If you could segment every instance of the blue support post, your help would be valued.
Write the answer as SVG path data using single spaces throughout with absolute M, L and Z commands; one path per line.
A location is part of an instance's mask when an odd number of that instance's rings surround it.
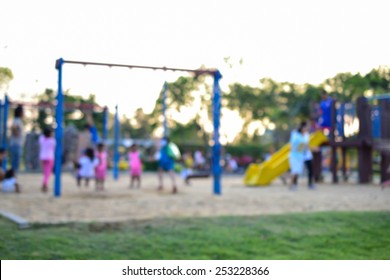
M 344 125 L 345 107 L 345 103 L 341 103 L 337 111 L 337 128 L 338 136 L 344 138 Z
M 102 136 L 104 143 L 108 138 L 108 108 L 106 107 L 104 107 L 103 112 L 103 127 Z
M 118 180 L 119 176 L 119 156 L 120 158 L 119 151 L 119 142 L 120 132 L 118 112 L 118 106 L 115 107 L 115 112 L 114 131 L 114 157 L 113 172 L 113 176 L 115 180 Z
M 2 140 L 2 147 L 6 150 L 8 149 L 7 136 L 7 127 L 9 108 L 9 100 L 7 95 L 5 95 L 3 109 L 3 128 L 2 126 L 3 131 Z M 7 157 L 5 157 L 3 161 L 3 169 L 7 170 Z
M 212 168 L 214 180 L 214 194 L 219 195 L 221 194 L 221 168 L 220 164 L 221 150 L 221 146 L 219 138 L 220 119 L 221 101 L 221 93 L 219 83 L 219 81 L 222 77 L 221 73 L 217 70 L 214 74 L 213 98 L 212 102 L 213 106 L 213 123 L 214 129 L 212 153 Z
M 373 106 L 371 111 L 372 125 L 372 134 L 374 139 L 380 139 L 381 137 L 381 107 L 379 106 Z
M 166 101 L 167 96 L 168 84 L 165 82 L 163 86 L 162 99 L 162 104 L 163 122 L 163 135 L 164 137 L 168 137 L 168 132 L 167 117 L 166 112 L 167 108 Z
M 55 161 L 55 174 L 54 195 L 56 197 L 61 197 L 61 170 L 62 166 L 63 134 L 63 106 L 64 106 L 63 102 L 62 81 L 62 67 L 64 62 L 62 58 L 61 58 L 56 61 L 56 68 L 58 71 L 58 88 L 56 100 L 57 101 L 56 108 L 56 121 L 55 136 L 56 140 Z
M 2 119 L 3 121 L 3 103 L 1 99 L 0 101 L 0 139 L 3 139 L 3 126 L 4 128 L 3 124 Z

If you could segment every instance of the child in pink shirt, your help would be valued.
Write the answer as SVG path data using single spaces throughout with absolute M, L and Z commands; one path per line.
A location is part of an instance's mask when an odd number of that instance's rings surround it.
M 48 189 L 48 182 L 53 169 L 54 164 L 54 160 L 56 141 L 54 137 L 52 137 L 52 132 L 51 128 L 45 128 L 43 132 L 43 135 L 40 136 L 39 141 L 40 149 L 39 158 L 42 164 L 43 174 L 43 178 L 42 191 L 47 193 Z
M 142 164 L 139 151 L 138 152 L 138 148 L 136 144 L 133 144 L 130 149 L 130 150 L 128 154 L 130 170 L 131 181 L 130 182 L 130 187 L 132 188 L 135 181 L 138 181 L 138 188 L 140 188 L 141 182 Z
M 97 151 L 96 156 L 100 163 L 96 166 L 95 170 L 96 190 L 104 190 L 104 184 L 106 176 L 107 164 L 107 154 L 105 150 L 105 146 L 103 143 L 99 143 L 97 147 Z

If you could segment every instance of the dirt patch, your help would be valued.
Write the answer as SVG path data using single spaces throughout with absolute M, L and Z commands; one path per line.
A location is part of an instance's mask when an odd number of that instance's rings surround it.
M 138 221 L 150 219 L 170 217 L 196 217 L 238 215 L 255 215 L 300 212 L 341 211 L 390 211 L 390 188 L 382 190 L 379 186 L 371 185 L 341 184 L 337 185 L 325 184 L 319 185 L 316 190 L 308 190 L 302 181 L 301 187 L 295 192 L 290 191 L 277 180 L 271 187 L 252 188 L 244 187 L 242 181 L 242 177 L 236 176 L 225 177 L 222 181 L 222 196 L 216 196 L 212 194 L 212 178 L 193 180 L 191 186 L 186 186 L 180 182 L 179 187 L 179 193 L 175 195 L 171 194 L 171 189 L 168 185 L 161 193 L 157 191 L 157 176 L 153 174 L 143 174 L 142 189 L 132 189 L 128 187 L 129 179 L 124 173 L 118 181 L 108 178 L 105 192 L 96 192 L 93 186 L 77 188 L 73 177 L 69 174 L 63 174 L 63 180 L 62 197 L 54 198 L 52 192 L 44 193 L 40 192 L 41 174 L 21 174 L 19 179 L 24 191 L 20 194 L 10 194 L 0 193 L 0 210 L 15 214 L 33 223 L 53 224 L 75 222 L 104 222 Z M 90 229 L 94 231 L 104 230 L 100 225 Z M 164 178 L 167 184 L 169 178 Z

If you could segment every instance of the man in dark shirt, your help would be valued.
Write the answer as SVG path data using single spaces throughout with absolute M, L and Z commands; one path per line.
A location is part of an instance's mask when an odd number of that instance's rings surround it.
M 331 127 L 331 121 L 332 109 L 333 99 L 329 96 L 328 96 L 327 92 L 324 91 L 322 94 L 322 100 L 320 103 L 320 115 L 319 124 L 322 129 L 330 129 Z

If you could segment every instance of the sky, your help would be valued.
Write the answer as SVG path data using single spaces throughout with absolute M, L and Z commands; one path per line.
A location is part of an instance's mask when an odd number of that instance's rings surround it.
M 390 40 L 388 22 L 389 1 L 383 0 L 356 1 L 330 0 L 325 1 L 283 0 L 262 1 L 246 0 L 235 1 L 201 0 L 194 1 L 172 0 L 151 0 L 133 1 L 129 0 L 91 1 L 74 0 L 56 1 L 3 0 L 1 4 L 0 28 L 0 66 L 9 68 L 13 71 L 14 79 L 6 90 L 13 100 L 34 96 L 49 88 L 57 88 L 57 73 L 54 67 L 56 58 L 87 61 L 186 68 L 197 68 L 202 66 L 219 69 L 223 76 L 221 86 L 224 91 L 234 82 L 257 85 L 260 78 L 270 77 L 278 81 L 318 84 L 340 72 L 358 72 L 365 73 L 381 65 L 390 65 Z M 85 66 L 64 64 L 63 88 L 75 94 L 96 94 L 98 102 L 111 108 L 119 104 L 121 113 L 130 115 L 140 106 L 147 112 L 151 111 L 164 81 L 174 81 L 184 73 Z M 230 57 L 228 66 L 225 57 Z

